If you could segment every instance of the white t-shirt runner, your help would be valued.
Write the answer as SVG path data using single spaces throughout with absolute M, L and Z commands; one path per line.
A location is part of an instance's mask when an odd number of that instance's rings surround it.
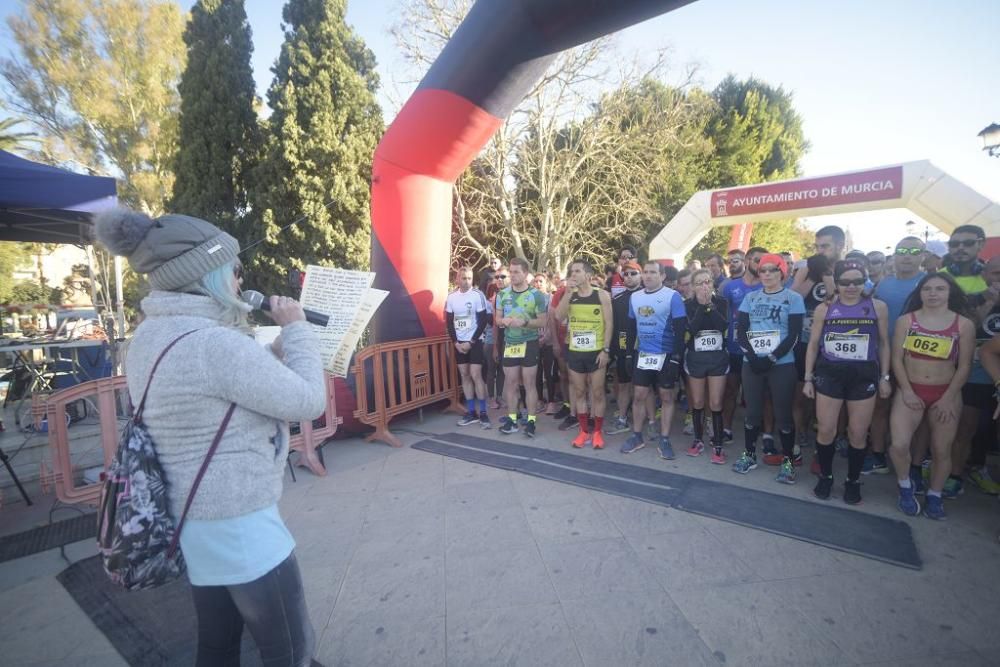
M 472 288 L 464 293 L 459 290 L 451 292 L 446 299 L 445 312 L 454 314 L 454 327 L 457 342 L 470 342 L 477 327 L 477 313 L 487 311 L 486 297 L 477 288 Z

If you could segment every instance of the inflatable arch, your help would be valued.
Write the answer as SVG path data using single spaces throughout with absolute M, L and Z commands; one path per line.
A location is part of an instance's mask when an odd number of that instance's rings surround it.
M 478 0 L 384 135 L 373 157 L 371 212 L 373 230 L 371 264 L 377 275 L 374 286 L 391 292 L 375 321 L 375 339 L 379 342 L 443 334 L 443 310 L 449 278 L 453 184 L 559 52 L 688 4 L 694 0 Z
M 899 208 L 908 209 L 947 234 L 961 224 L 974 224 L 984 228 L 988 239 L 984 255 L 989 257 L 1000 253 L 1000 205 L 977 192 L 927 161 L 916 161 L 879 168 L 812 178 L 803 178 L 716 190 L 707 190 L 696 193 L 651 242 L 648 256 L 682 265 L 685 256 L 712 227 L 736 225 L 730 246 L 746 250 L 752 224 L 764 220 Z

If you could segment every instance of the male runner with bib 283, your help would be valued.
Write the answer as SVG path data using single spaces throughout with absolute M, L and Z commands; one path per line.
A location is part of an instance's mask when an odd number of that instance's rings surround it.
M 456 273 L 457 289 L 447 296 L 445 308 L 446 326 L 457 352 L 456 358 L 467 406 L 467 414 L 458 423 L 459 427 L 477 423 L 484 429 L 490 429 L 490 421 L 486 407 L 487 389 L 483 376 L 484 350 L 483 335 L 488 323 L 486 298 L 479 290 L 473 287 L 473 270 L 469 267 L 462 267 Z M 477 414 L 476 399 L 480 406 Z
M 535 436 L 538 397 L 536 383 L 539 355 L 539 327 L 545 326 L 547 307 L 544 295 L 528 283 L 529 266 L 526 260 L 514 257 L 509 263 L 510 286 L 499 292 L 496 298 L 495 325 L 504 330 L 504 348 L 502 354 L 502 365 L 505 377 L 504 397 L 509 410 L 514 410 L 505 417 L 499 430 L 504 435 L 519 431 L 517 410 L 519 387 L 524 385 L 525 401 L 528 413 L 524 434 L 530 438 Z
M 610 295 L 606 291 L 593 288 L 591 283 L 594 273 L 592 266 L 584 260 L 578 259 L 571 263 L 568 284 L 571 294 L 560 301 L 556 311 L 556 321 L 562 321 L 568 318 L 568 349 L 566 357 L 574 408 L 578 418 L 579 434 L 572 442 L 573 447 L 580 448 L 591 442 L 597 450 L 605 445 L 602 431 L 605 408 L 605 375 L 610 353 L 609 336 L 613 328 L 613 320 Z M 594 420 L 593 433 L 588 433 L 588 384 L 590 408 Z
M 633 433 L 621 448 L 622 453 L 633 453 L 644 446 L 642 431 L 645 415 L 645 400 L 652 387 L 657 386 L 662 403 L 661 408 L 659 452 L 662 459 L 671 460 L 675 458 L 669 437 L 674 408 L 675 391 L 683 361 L 684 342 L 687 325 L 686 308 L 679 292 L 663 285 L 665 270 L 659 263 L 652 261 L 645 264 L 643 270 L 644 290 L 636 291 L 631 297 L 629 317 L 636 321 L 637 340 L 633 381 L 635 395 L 633 402 Z

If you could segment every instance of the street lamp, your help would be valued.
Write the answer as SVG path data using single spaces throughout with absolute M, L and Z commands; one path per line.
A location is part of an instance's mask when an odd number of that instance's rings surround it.
M 983 141 L 983 150 L 987 151 L 989 156 L 994 157 L 1000 157 L 1000 124 L 992 123 L 977 134 Z

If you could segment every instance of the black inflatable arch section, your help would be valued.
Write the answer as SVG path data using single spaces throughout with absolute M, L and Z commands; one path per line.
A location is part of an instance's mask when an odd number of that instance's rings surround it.
M 443 334 L 443 309 L 448 287 L 453 184 L 559 52 L 693 2 L 689 0 L 478 0 L 385 134 L 375 152 L 373 164 L 371 210 L 373 230 L 371 264 L 377 276 L 374 286 L 391 292 L 375 321 L 375 338 L 379 342 Z

